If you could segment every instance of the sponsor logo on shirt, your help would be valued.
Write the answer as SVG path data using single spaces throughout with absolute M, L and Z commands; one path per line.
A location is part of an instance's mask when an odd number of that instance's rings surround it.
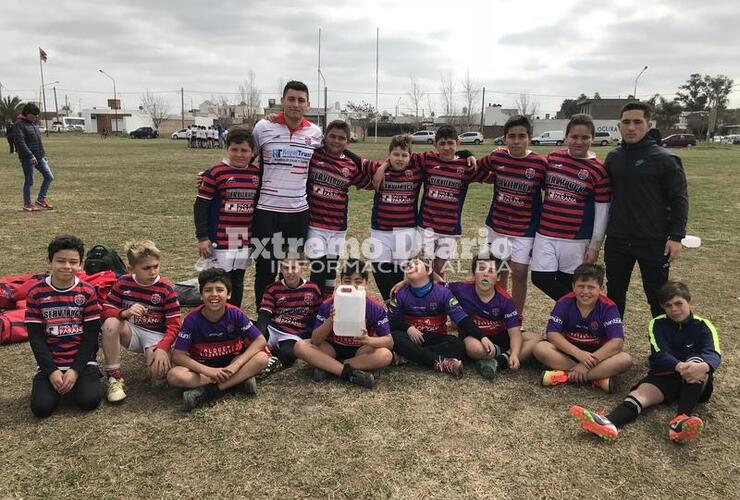
M 156 293 L 151 296 L 151 303 L 156 305 L 160 303 L 161 301 L 161 297 L 160 295 Z
M 529 179 L 533 179 L 535 177 L 536 173 L 534 169 L 532 168 L 527 168 L 525 172 L 525 177 Z

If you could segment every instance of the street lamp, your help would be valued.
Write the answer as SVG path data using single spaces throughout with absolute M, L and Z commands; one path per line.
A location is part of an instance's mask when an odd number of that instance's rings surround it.
M 399 108 L 400 103 L 402 99 L 402 96 L 398 98 L 395 108 L 395 117 L 398 118 Z
M 43 99 L 43 103 L 44 125 L 47 137 L 49 132 L 48 127 L 48 119 L 46 107 L 45 90 L 46 87 L 60 83 L 59 81 L 56 81 L 44 84 L 40 88 L 40 99 Z
M 112 80 L 113 84 L 114 102 L 114 132 L 117 133 L 117 113 L 118 105 L 116 93 L 116 86 L 115 79 L 107 73 L 101 69 L 99 69 L 99 72 L 103 74 Z
M 640 72 L 635 79 L 634 89 L 633 94 L 633 98 L 637 100 L 637 84 L 638 80 L 643 73 L 644 73 L 648 68 L 647 64 Z
M 327 125 L 327 87 L 325 78 L 323 74 L 319 68 L 318 72 L 318 76 L 319 75 L 324 84 L 324 124 L 323 129 L 324 127 L 324 130 Z M 319 106 L 320 104 L 320 91 L 319 93 Z M 320 117 L 320 110 L 318 113 Z

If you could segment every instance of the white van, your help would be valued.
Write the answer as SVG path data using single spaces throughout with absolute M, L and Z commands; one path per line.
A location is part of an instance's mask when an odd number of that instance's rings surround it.
M 555 145 L 559 146 L 564 144 L 564 132 L 560 130 L 556 130 L 552 131 L 548 131 L 544 132 L 537 136 L 532 138 L 531 143 L 533 145 Z

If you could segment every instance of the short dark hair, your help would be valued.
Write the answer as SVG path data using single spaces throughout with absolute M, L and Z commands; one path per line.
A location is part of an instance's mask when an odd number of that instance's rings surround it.
M 256 142 L 251 129 L 241 126 L 236 126 L 229 129 L 225 143 L 227 148 L 233 144 L 240 144 L 247 143 L 253 151 L 256 149 Z
M 30 114 L 35 115 L 40 115 L 40 111 L 39 107 L 35 104 L 30 102 L 24 105 L 21 110 L 21 114 L 26 115 Z
M 574 126 L 582 125 L 587 127 L 590 131 L 592 139 L 595 135 L 595 128 L 592 117 L 587 114 L 574 114 L 571 118 L 566 127 L 566 137 Z
M 201 294 L 204 287 L 209 283 L 214 283 L 219 282 L 224 284 L 230 294 L 231 293 L 232 287 L 232 283 L 228 273 L 220 268 L 213 267 L 201 271 L 198 276 L 199 290 Z
M 691 301 L 691 295 L 687 285 L 681 282 L 675 281 L 668 281 L 658 290 L 657 297 L 660 304 L 663 304 L 669 301 L 674 297 L 680 297 L 687 301 Z
M 388 149 L 389 153 L 395 148 L 400 148 L 411 153 L 412 149 L 411 139 L 408 134 L 400 134 L 392 137 Z
M 346 276 L 350 276 L 354 274 L 360 274 L 364 280 L 369 280 L 369 272 L 367 268 L 367 264 L 363 261 L 359 259 L 352 258 L 348 258 L 344 265 L 342 267 L 340 271 L 340 279 Z
M 495 262 L 495 268 L 498 274 L 502 264 L 502 259 L 495 257 L 493 253 L 489 251 L 483 250 L 475 255 L 472 261 L 471 272 L 474 273 L 477 269 L 478 262 Z
M 620 112 L 620 120 L 626 111 L 637 110 L 642 111 L 645 119 L 650 120 L 653 112 L 653 108 L 649 103 L 645 102 L 637 101 L 627 103 L 623 106 Z
M 605 272 L 604 267 L 598 264 L 593 264 L 585 263 L 578 266 L 575 270 L 573 274 L 572 282 L 594 280 L 598 282 L 601 287 L 604 283 Z
M 350 127 L 348 123 L 343 120 L 338 119 L 334 120 L 327 125 L 325 134 L 327 134 L 330 130 L 335 129 L 345 132 L 347 139 L 349 139 L 351 134 L 350 131 Z
M 454 127 L 449 125 L 443 125 L 436 131 L 435 136 L 435 143 L 441 141 L 439 140 L 444 140 L 449 139 L 458 140 L 458 135 L 459 135 Z
M 531 122 L 527 116 L 521 115 L 513 115 L 508 119 L 504 125 L 503 134 L 505 138 L 511 128 L 515 126 L 524 126 L 530 139 L 532 136 L 532 126 Z
M 68 234 L 63 234 L 54 237 L 48 245 L 48 261 L 52 261 L 55 253 L 64 250 L 75 250 L 78 252 L 81 262 L 84 256 L 84 243 L 79 237 Z
M 309 93 L 308 86 L 304 83 L 299 81 L 292 80 L 287 82 L 283 90 L 283 98 L 287 94 L 288 90 L 294 90 L 298 91 L 305 92 L 308 99 Z

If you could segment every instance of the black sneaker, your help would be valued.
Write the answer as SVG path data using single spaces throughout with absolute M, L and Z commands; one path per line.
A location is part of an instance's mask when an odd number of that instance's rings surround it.
M 194 389 L 186 390 L 183 393 L 183 404 L 185 411 L 191 411 L 196 408 L 203 406 L 211 402 L 207 394 L 205 387 L 199 387 Z
M 257 383 L 255 377 L 250 377 L 242 382 L 240 385 L 243 392 L 248 395 L 255 396 L 257 393 Z
M 257 375 L 257 380 L 262 380 L 276 373 L 285 369 L 278 357 L 272 355 L 269 360 L 266 368 Z
M 318 368 L 313 368 L 312 378 L 314 382 L 319 382 L 323 381 L 328 377 L 328 373 L 327 372 L 323 370 Z
M 367 372 L 359 370 L 353 370 L 349 377 L 348 381 L 353 384 L 372 389 L 375 387 L 375 379 L 372 373 Z

